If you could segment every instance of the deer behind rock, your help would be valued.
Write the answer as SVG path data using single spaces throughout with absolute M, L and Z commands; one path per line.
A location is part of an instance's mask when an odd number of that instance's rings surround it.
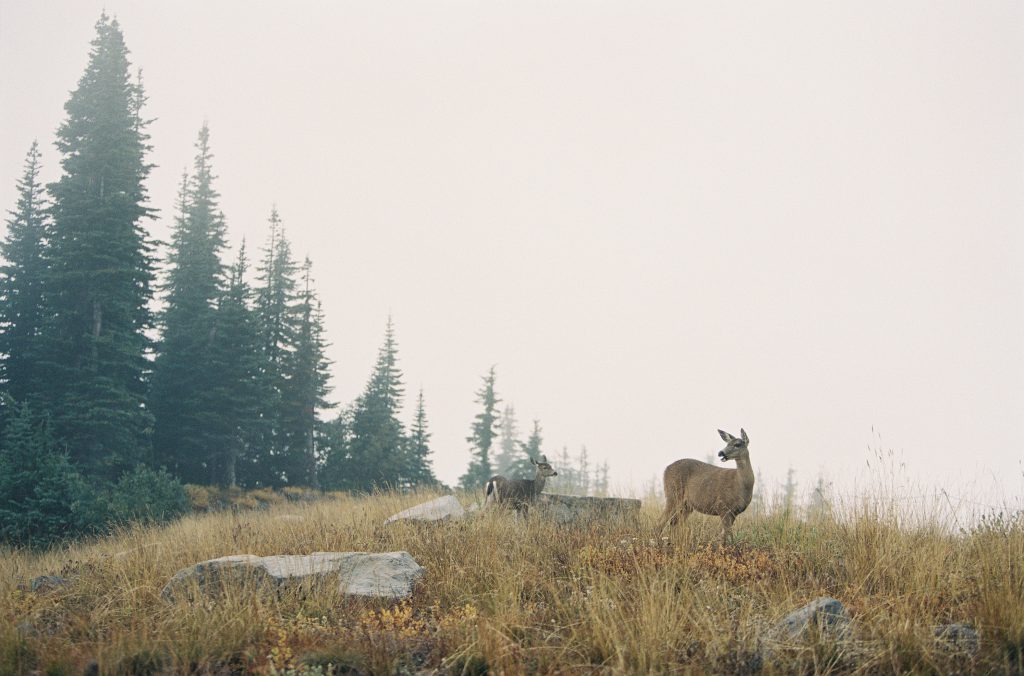
M 720 516 L 722 520 L 722 536 L 723 544 L 727 542 L 731 534 L 731 527 L 736 517 L 745 510 L 751 501 L 754 484 L 754 477 L 748 450 L 749 438 L 742 428 L 740 439 L 719 429 L 719 434 L 728 445 L 717 454 L 723 463 L 735 459 L 738 467 L 732 469 L 722 468 L 693 459 L 683 459 L 670 464 L 664 472 L 665 511 L 657 524 L 657 531 L 661 532 L 667 524 L 676 525 L 681 515 L 684 524 L 692 511 L 708 515 Z
M 509 479 L 500 475 L 493 476 L 487 483 L 485 490 L 485 503 L 492 503 L 513 508 L 518 512 L 527 513 L 530 503 L 534 502 L 543 490 L 547 477 L 558 476 L 548 462 L 546 456 L 542 455 L 539 462 L 531 457 L 530 462 L 536 467 L 534 479 Z

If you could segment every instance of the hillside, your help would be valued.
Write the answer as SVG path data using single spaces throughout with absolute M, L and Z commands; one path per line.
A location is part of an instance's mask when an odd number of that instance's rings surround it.
M 658 506 L 645 503 L 639 524 L 580 529 L 556 527 L 535 516 L 525 523 L 506 514 L 477 515 L 456 523 L 381 526 L 386 516 L 434 496 L 384 494 L 275 506 L 262 511 L 196 514 L 164 527 L 136 528 L 50 552 L 5 551 L 0 554 L 0 673 L 78 673 L 98 667 L 99 673 L 481 673 L 820 672 L 1020 672 L 1024 637 L 1024 528 L 1019 520 L 993 519 L 969 533 L 949 533 L 935 525 L 907 529 L 875 507 L 842 522 L 826 517 L 800 523 L 775 514 L 739 517 L 733 546 L 715 546 L 717 521 L 694 516 L 691 540 L 674 545 L 650 537 Z M 204 560 L 231 554 L 294 554 L 321 551 L 387 551 L 406 550 L 427 570 L 410 600 L 402 602 L 341 598 L 331 593 L 230 594 L 198 603 L 162 601 L 160 589 L 176 571 Z M 852 617 L 852 639 L 839 645 L 823 640 L 768 645 L 773 625 L 792 610 L 822 595 L 841 599 Z M 977 653 L 935 639 L 935 627 L 947 623 L 970 623 L 981 635 Z M 32 592 L 28 582 L 40 575 L 62 575 L 69 584 Z

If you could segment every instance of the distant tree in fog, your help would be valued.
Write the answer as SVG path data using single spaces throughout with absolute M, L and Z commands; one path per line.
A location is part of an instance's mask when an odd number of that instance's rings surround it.
M 460 477 L 459 484 L 462 488 L 469 490 L 480 489 L 493 475 L 490 453 L 493 445 L 493 441 L 497 434 L 496 427 L 498 419 L 496 406 L 500 401 L 495 392 L 495 367 L 492 366 L 487 375 L 483 377 L 484 384 L 477 393 L 476 402 L 483 407 L 481 412 L 476 415 L 471 430 L 471 435 L 466 439 L 471 445 L 471 461 L 465 474 Z

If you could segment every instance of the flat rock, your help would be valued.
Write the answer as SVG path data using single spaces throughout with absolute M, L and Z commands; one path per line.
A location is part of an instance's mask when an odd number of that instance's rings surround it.
M 608 497 L 575 496 L 558 494 L 542 493 L 537 498 L 537 508 L 558 523 L 584 525 L 597 521 L 605 522 L 612 521 L 635 521 L 640 513 L 641 501 L 637 499 L 631 499 Z
M 48 592 L 60 587 L 68 585 L 69 581 L 64 577 L 52 575 L 43 575 L 32 579 L 30 583 L 30 588 L 32 592 L 43 593 Z
M 446 495 L 415 506 L 393 515 L 384 521 L 385 525 L 401 520 L 422 521 L 430 522 L 459 519 L 464 517 L 466 513 L 458 499 L 452 495 Z
M 323 584 L 336 585 L 339 592 L 349 595 L 401 599 L 409 596 L 417 579 L 423 574 L 424 570 L 406 551 L 379 553 L 349 552 L 319 552 L 307 555 L 284 555 L 261 557 L 248 554 L 228 556 L 199 563 L 176 573 L 162 590 L 161 596 L 168 601 L 191 597 L 193 593 L 214 594 L 223 590 L 226 583 L 253 590 L 293 585 Z
M 841 602 L 831 597 L 820 597 L 790 613 L 777 624 L 771 633 L 772 638 L 779 641 L 794 642 L 804 641 L 818 637 L 842 640 L 849 638 L 851 620 L 848 612 Z

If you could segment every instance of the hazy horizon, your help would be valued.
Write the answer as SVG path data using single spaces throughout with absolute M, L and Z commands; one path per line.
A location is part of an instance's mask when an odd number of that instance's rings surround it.
M 539 418 L 549 455 L 586 446 L 593 461 L 611 463 L 613 486 L 638 490 L 680 456 L 703 458 L 721 447 L 716 428 L 750 433 L 752 462 L 767 480 L 780 481 L 791 466 L 805 488 L 821 473 L 847 489 L 874 449 L 896 449 L 913 481 L 997 501 L 1021 494 L 1024 468 L 1016 434 L 1024 409 L 1024 49 L 1024 5 L 1012 2 L 746 6 L 682 3 L 284 3 L 0 2 L 0 207 L 11 210 L 28 145 L 39 140 L 46 182 L 60 175 L 53 141 L 67 97 L 84 70 L 95 23 L 104 8 L 122 24 L 133 67 L 143 69 L 151 137 L 150 205 L 160 210 L 150 233 L 166 241 L 181 173 L 191 165 L 198 128 L 208 120 L 219 193 L 232 245 L 263 246 L 271 207 L 276 204 L 297 258 L 310 254 L 325 313 L 336 402 L 349 404 L 366 384 L 389 314 L 394 319 L 406 389 L 405 421 L 423 387 L 437 474 L 454 484 L 470 459 L 468 436 L 482 376 L 496 364 L 498 394 L 515 406 L 523 438 Z

